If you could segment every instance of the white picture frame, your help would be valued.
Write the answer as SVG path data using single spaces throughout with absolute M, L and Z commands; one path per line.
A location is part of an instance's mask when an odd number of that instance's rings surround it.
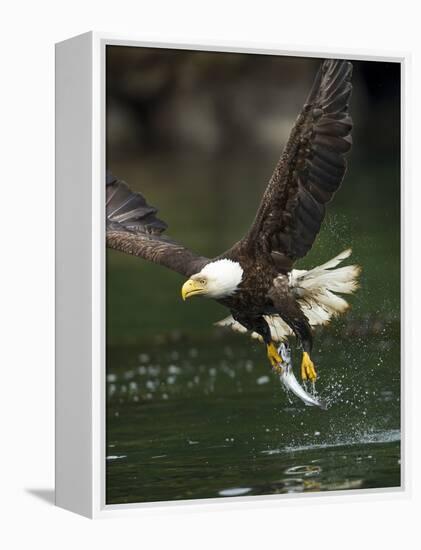
M 156 43 L 106 34 L 90 32 L 56 44 L 56 505 L 91 518 L 102 518 L 160 508 L 194 506 L 203 509 L 219 506 L 237 507 L 250 504 L 268 506 L 297 505 L 303 497 L 316 503 L 328 499 L 337 501 L 405 497 L 409 495 L 408 410 L 408 374 L 405 358 L 409 335 L 403 331 L 401 356 L 402 368 L 401 390 L 402 400 L 402 480 L 400 488 L 354 490 L 306 495 L 274 495 L 140 504 L 105 505 L 105 207 L 105 62 L 106 45 L 119 45 L 284 55 L 345 58 L 353 60 L 393 61 L 401 64 L 402 102 L 401 122 L 402 138 L 401 203 L 404 210 L 409 198 L 406 176 L 407 101 L 409 53 L 399 53 L 393 56 L 369 52 L 331 50 L 321 51 L 304 51 L 285 46 L 273 45 L 250 47 L 246 44 L 218 43 L 194 44 Z M 403 270 L 405 259 L 405 239 L 407 219 L 402 215 L 401 237 L 402 313 L 402 328 L 407 322 L 408 311 L 405 305 L 405 292 L 408 274 Z

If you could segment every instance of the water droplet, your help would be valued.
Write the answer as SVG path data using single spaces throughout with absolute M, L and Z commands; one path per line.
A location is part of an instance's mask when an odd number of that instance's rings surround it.
M 169 365 L 168 369 L 168 373 L 172 375 L 175 375 L 180 373 L 181 371 L 181 369 L 175 365 L 171 364 L 173 365 Z
M 287 475 L 303 475 L 306 477 L 314 476 L 315 475 L 319 475 L 321 471 L 321 467 L 316 465 L 297 465 L 299 466 L 294 466 L 286 469 L 284 472 Z
M 220 490 L 218 494 L 221 496 L 227 496 L 225 497 L 236 496 L 240 496 L 249 493 L 252 489 L 248 487 L 238 487 L 236 488 L 232 488 L 228 489 Z

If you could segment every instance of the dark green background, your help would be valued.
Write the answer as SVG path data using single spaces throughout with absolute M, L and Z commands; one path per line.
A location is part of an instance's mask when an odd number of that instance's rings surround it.
M 329 208 L 327 219 L 311 253 L 298 266 L 306 268 L 325 261 L 351 245 L 354 251 L 351 260 L 363 266 L 360 291 L 351 299 L 352 311 L 316 335 L 314 356 L 319 369 L 318 391 L 331 404 L 327 412 L 311 409 L 286 394 L 269 368 L 263 347 L 247 338 L 211 326 L 227 313 L 214 302 L 198 298 L 183 304 L 180 294 L 183 278 L 158 266 L 110 250 L 107 254 L 107 503 L 354 488 L 399 486 L 400 482 L 400 305 L 400 249 L 399 66 L 387 63 L 355 62 L 352 113 L 355 125 L 353 149 L 345 182 Z M 168 234 L 205 256 L 217 255 L 242 236 L 250 224 L 289 129 L 306 96 L 319 61 L 293 58 L 177 52 L 108 46 L 107 75 L 108 110 L 107 163 L 114 173 L 144 194 L 169 225 Z

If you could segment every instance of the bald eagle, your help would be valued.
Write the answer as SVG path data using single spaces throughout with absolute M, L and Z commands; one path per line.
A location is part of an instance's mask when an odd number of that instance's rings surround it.
M 325 216 L 326 206 L 340 186 L 346 171 L 346 155 L 351 147 L 352 120 L 349 113 L 352 67 L 351 63 L 343 60 L 325 60 L 320 67 L 309 95 L 297 120 L 265 191 L 253 222 L 246 235 L 228 250 L 212 259 L 198 255 L 164 235 L 167 225 L 156 216 L 157 210 L 148 204 L 141 194 L 132 192 L 126 183 L 107 173 L 106 192 L 107 226 L 106 235 L 108 247 L 160 264 L 186 277 L 181 292 L 183 299 L 199 296 L 212 298 L 230 310 L 230 315 L 216 324 L 231 327 L 236 331 L 249 332 L 265 344 L 270 364 L 275 371 L 282 371 L 282 360 L 275 344 L 295 334 L 302 347 L 301 377 L 305 380 L 315 380 L 317 376 L 312 358 L 312 326 L 327 324 L 332 317 L 346 311 L 348 304 L 340 294 L 350 294 L 356 290 L 360 267 L 353 265 L 337 268 L 338 264 L 350 256 L 351 251 L 347 250 L 326 263 L 308 271 L 293 269 L 295 261 L 305 256 L 312 247 Z

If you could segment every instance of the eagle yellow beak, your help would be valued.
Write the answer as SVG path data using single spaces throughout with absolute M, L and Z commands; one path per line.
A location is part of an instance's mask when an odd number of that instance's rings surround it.
M 204 286 L 198 280 L 188 279 L 182 287 L 181 294 L 184 301 L 191 296 L 196 295 L 205 294 L 206 290 Z

